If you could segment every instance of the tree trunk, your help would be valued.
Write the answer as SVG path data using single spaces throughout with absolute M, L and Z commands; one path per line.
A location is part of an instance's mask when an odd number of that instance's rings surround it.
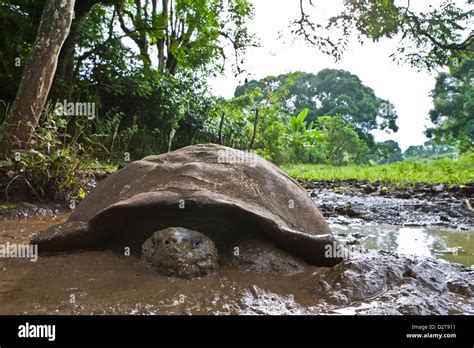
M 165 66 L 166 62 L 165 61 L 165 42 L 168 35 L 166 34 L 166 35 L 159 39 L 157 44 L 158 50 L 158 56 L 159 68 L 163 73 Z M 168 27 L 168 10 L 169 4 L 168 0 L 162 0 L 162 14 L 166 19 L 166 27 Z M 166 28 L 166 33 L 167 33 L 167 29 Z
M 225 116 L 225 114 L 223 111 L 221 118 L 219 128 L 218 136 L 218 140 L 220 145 L 224 145 L 223 142 L 223 137 L 222 133 Z
M 173 139 L 176 133 L 176 130 L 175 129 L 171 129 L 169 136 L 168 148 L 168 152 L 171 152 L 171 148 Z
M 254 122 L 253 133 L 250 145 L 249 146 L 249 150 L 251 150 L 253 149 L 256 138 L 257 132 L 257 128 L 259 116 L 259 110 L 257 107 L 256 111 L 255 118 Z
M 60 100 L 69 99 L 73 89 L 75 76 L 74 75 L 75 66 L 74 61 L 76 45 L 84 23 L 87 19 L 92 9 L 96 3 L 101 3 L 101 0 L 81 0 L 75 4 L 74 11 L 75 16 L 72 21 L 69 34 L 62 47 L 58 59 L 57 68 L 50 93 L 50 99 L 54 100 Z
M 15 100 L 3 126 L 5 136 L 3 150 L 7 155 L 12 151 L 25 149 L 29 143 L 36 127 L 47 98 L 53 80 L 57 65 L 58 56 L 64 42 L 68 35 L 72 20 L 75 0 L 48 0 L 45 6 L 34 44 L 25 66 Z

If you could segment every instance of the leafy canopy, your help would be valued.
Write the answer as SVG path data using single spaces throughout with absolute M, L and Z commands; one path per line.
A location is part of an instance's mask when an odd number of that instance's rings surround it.
M 474 57 L 466 60 L 456 68 L 452 70 L 452 74 L 445 72 L 440 73 L 436 79 L 436 85 L 432 92 L 434 107 L 430 112 L 430 119 L 436 126 L 427 130 L 427 135 L 442 143 L 457 145 L 462 152 L 468 151 L 474 147 Z

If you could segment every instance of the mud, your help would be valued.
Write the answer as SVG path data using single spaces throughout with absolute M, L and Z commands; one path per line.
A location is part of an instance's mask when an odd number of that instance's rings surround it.
M 474 186 L 459 187 L 459 186 L 448 187 L 442 184 L 438 185 L 429 185 L 425 184 L 407 188 L 388 187 L 381 184 L 373 184 L 357 181 L 346 181 L 342 182 L 328 181 L 322 181 L 317 183 L 307 182 L 303 183 L 326 218 L 332 223 L 347 224 L 355 220 L 380 224 L 386 224 L 410 226 L 440 226 L 468 230 L 474 230 L 474 214 L 468 207 L 474 205 Z
M 69 207 L 64 204 L 51 202 L 46 203 L 42 203 L 14 202 L 15 203 L 0 202 L 0 221 L 2 220 L 7 221 L 22 220 L 26 219 L 30 217 L 46 217 L 51 218 L 56 216 L 62 214 L 70 213 L 72 211 Z
M 411 256 L 379 250 L 350 252 L 348 259 L 333 268 L 311 266 L 268 243 L 248 240 L 219 256 L 220 267 L 216 272 L 205 277 L 184 279 L 157 274 L 138 257 L 117 254 L 109 251 L 74 253 L 40 257 L 37 263 L 28 260 L 0 259 L 0 314 L 249 314 L 474 314 L 474 268 L 422 256 Z M 37 230 L 66 220 L 67 214 L 52 217 L 38 216 L 23 220 L 9 220 L 0 222 L 0 243 L 26 243 Z
M 10 260 L 1 262 L 1 279 L 0 306 L 2 314 L 241 314 L 463 314 L 474 314 L 474 270 L 428 258 L 411 258 L 381 251 L 374 251 L 355 255 L 351 259 L 331 269 L 304 265 L 299 265 L 302 271 L 293 275 L 266 270 L 260 274 L 258 263 L 251 271 L 246 263 L 245 267 L 223 265 L 215 275 L 188 280 L 160 275 L 144 266 L 142 261 L 133 257 L 127 258 L 108 252 L 90 252 L 44 257 L 37 264 Z
M 375 314 L 411 315 L 416 314 L 474 314 L 474 231 L 474 221 L 466 201 L 473 205 L 473 187 L 448 187 L 440 185 L 420 185 L 410 188 L 387 187 L 381 184 L 348 181 L 334 182 L 304 183 L 307 189 L 331 225 L 334 235 L 349 252 L 345 261 L 332 268 L 314 267 L 265 242 L 252 240 L 244 241 L 229 250 L 219 250 L 219 267 L 210 276 L 182 279 L 157 273 L 138 257 L 122 255 L 110 251 L 74 253 L 40 257 L 37 263 L 24 259 L 0 259 L 0 314 L 268 314 L 272 315 L 315 314 L 354 314 L 358 315 Z M 39 230 L 66 221 L 70 210 L 63 206 L 20 204 L 13 208 L 0 208 L 0 244 L 27 243 L 32 235 Z

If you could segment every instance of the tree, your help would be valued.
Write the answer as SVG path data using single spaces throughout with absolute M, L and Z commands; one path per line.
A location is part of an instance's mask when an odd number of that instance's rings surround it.
M 73 94 L 98 100 L 102 114 L 112 121 L 116 114 L 122 114 L 119 126 L 119 134 L 134 126 L 138 129 L 131 138 L 137 139 L 129 144 L 136 156 L 143 152 L 159 152 L 168 147 L 170 133 L 175 132 L 172 147 L 183 146 L 195 141 L 217 141 L 211 133 L 215 130 L 213 101 L 206 89 L 205 79 L 216 70 L 225 51 L 226 44 L 230 42 L 235 54 L 240 55 L 251 42 L 244 23 L 252 14 L 252 9 L 248 1 L 204 1 L 174 0 L 170 1 L 131 1 L 119 2 L 112 8 L 102 6 L 94 7 L 83 26 L 77 47 L 76 67 L 74 74 L 77 78 Z M 131 49 L 123 44 L 123 38 L 130 38 L 132 42 Z
M 392 140 L 387 140 L 383 142 L 376 143 L 375 150 L 378 157 L 378 161 L 380 164 L 391 163 L 403 160 L 402 152 L 397 142 Z
M 3 0 L 0 5 L 0 95 L 6 104 L 14 100 L 21 77 L 23 63 L 25 62 L 32 48 L 46 1 L 42 0 Z M 82 0 L 74 3 L 74 15 L 69 34 L 61 49 L 58 59 L 57 68 L 49 96 L 67 97 L 74 84 L 73 78 L 75 50 L 85 22 L 95 3 L 110 4 L 121 0 Z
M 246 47 L 255 45 L 252 38 L 248 33 L 245 24 L 246 19 L 252 16 L 252 8 L 248 0 L 161 0 L 137 0 L 123 2 L 115 4 L 115 12 L 121 29 L 126 36 L 133 40 L 140 52 L 140 58 L 146 68 L 150 67 L 153 60 L 151 56 L 153 49 L 157 52 L 158 70 L 174 75 L 179 71 L 208 67 L 208 63 L 215 63 L 218 57 L 223 58 L 220 69 L 227 59 L 223 45 L 223 41 L 229 42 L 234 52 L 236 69 L 240 72 L 241 56 Z
M 435 127 L 427 129 L 427 135 L 439 143 L 457 145 L 461 152 L 465 152 L 474 147 L 474 58 L 471 58 L 461 63 L 459 66 L 452 69 L 451 73 L 443 72 L 437 76 L 435 87 L 431 93 L 433 100 L 434 107 L 430 112 L 430 119 L 435 125 Z
M 206 77 L 219 70 L 231 59 L 226 47 L 229 42 L 235 58 L 236 69 L 240 70 L 242 55 L 248 45 L 254 45 L 253 38 L 247 32 L 245 21 L 252 16 L 252 8 L 247 0 L 231 0 L 223 2 L 216 0 L 140 0 L 136 1 L 120 0 L 84 0 L 75 4 L 75 18 L 72 23 L 70 33 L 64 44 L 59 57 L 53 88 L 48 99 L 54 104 L 57 99 L 84 102 L 93 102 L 100 110 L 100 120 L 89 122 L 79 118 L 66 117 L 68 126 L 67 133 L 85 138 L 109 138 L 103 131 L 112 131 L 108 144 L 127 144 L 138 149 L 138 154 L 149 151 L 158 152 L 168 145 L 171 132 L 176 132 L 172 145 L 185 145 L 191 141 L 212 141 L 212 119 L 210 110 L 213 102 L 205 87 L 201 88 Z M 39 20 L 35 23 L 33 15 L 44 0 L 32 1 L 7 0 L 7 4 L 2 3 L 0 17 L 9 21 L 0 23 L 0 31 L 9 29 L 4 23 L 21 27 L 25 23 L 28 28 L 36 31 Z M 11 75 L 18 72 L 6 63 L 4 69 L 0 64 L 0 72 L 2 105 L 6 105 L 14 99 L 2 91 L 15 95 Z M 11 61 L 18 55 L 10 49 L 14 35 L 10 32 L 4 45 L 0 34 L 0 47 L 10 54 L 5 58 Z M 26 33 L 13 42 L 16 46 L 28 49 L 34 42 Z M 139 53 L 135 52 L 133 45 L 124 45 L 123 38 L 129 38 L 137 45 Z M 109 146 L 118 150 L 121 146 Z M 125 138 L 120 142 L 122 131 Z
M 331 69 L 323 69 L 317 74 L 300 72 L 276 76 L 269 76 L 259 81 L 252 80 L 245 84 L 236 88 L 235 95 L 240 96 L 258 87 L 266 94 L 279 92 L 283 94 L 282 110 L 290 115 L 296 110 L 308 109 L 308 122 L 315 121 L 321 116 L 341 114 L 347 122 L 351 123 L 370 146 L 372 142 L 372 136 L 369 132 L 375 129 L 382 129 L 394 131 L 398 130 L 396 123 L 397 115 L 394 107 L 390 102 L 377 97 L 372 89 L 364 85 L 357 76 L 343 70 Z
M 21 78 L 23 67 L 31 50 L 38 28 L 44 6 L 44 1 L 38 0 L 4 0 L 0 2 L 0 98 L 3 103 L 8 104 L 12 102 L 15 98 Z M 0 122 L 3 121 L 3 115 L 1 115 Z
M 319 150 L 326 161 L 332 164 L 338 165 L 350 163 L 361 163 L 363 155 L 367 150 L 367 146 L 350 124 L 340 115 L 334 116 L 323 116 L 319 117 L 316 123 L 316 127 L 321 137 L 321 140 L 319 146 Z
M 246 93 L 235 97 L 222 103 L 222 109 L 226 115 L 225 124 L 223 130 L 223 135 L 224 143 L 236 148 L 247 149 L 254 149 L 260 155 L 277 163 L 285 162 L 286 139 L 285 135 L 287 132 L 286 126 L 291 116 L 282 111 L 284 91 L 263 94 L 261 88 L 257 87 L 255 88 L 246 90 Z
M 307 42 L 317 46 L 322 52 L 332 55 L 336 60 L 340 59 L 347 47 L 348 41 L 355 33 L 360 43 L 366 39 L 377 41 L 382 38 L 398 38 L 400 43 L 396 54 L 390 54 L 393 59 L 401 59 L 419 68 L 433 69 L 439 66 L 452 65 L 465 59 L 473 52 L 474 35 L 468 29 L 472 26 L 471 22 L 474 10 L 469 8 L 472 4 L 472 0 L 466 0 L 468 10 L 456 6 L 452 0 L 446 0 L 439 6 L 435 7 L 430 5 L 428 11 L 424 12 L 415 11 L 410 6 L 410 0 L 405 2 L 390 0 L 350 0 L 344 1 L 344 8 L 340 14 L 331 17 L 325 24 L 313 22 L 310 17 L 307 4 L 316 7 L 311 0 L 300 0 L 300 17 L 291 22 L 292 33 L 301 37 Z
M 64 43 L 58 59 L 58 66 L 51 90 L 52 98 L 69 98 L 73 90 L 75 77 L 75 63 L 76 49 L 88 18 L 92 10 L 96 4 L 108 5 L 109 6 L 124 1 L 122 0 L 82 0 L 76 2 L 74 8 L 74 15 L 69 34 Z
M 443 145 L 439 145 L 435 144 L 433 140 L 428 140 L 422 145 L 413 145 L 408 147 L 405 151 L 403 155 L 405 159 L 411 158 L 414 159 L 433 158 L 433 159 L 451 156 L 451 157 L 455 155 L 455 148 L 451 146 Z
M 24 149 L 29 142 L 35 129 L 44 106 L 56 71 L 58 55 L 69 32 L 72 20 L 75 0 L 48 0 L 44 9 L 34 44 L 24 68 L 16 97 L 3 125 L 4 138 L 3 149 L 6 153 L 16 150 Z

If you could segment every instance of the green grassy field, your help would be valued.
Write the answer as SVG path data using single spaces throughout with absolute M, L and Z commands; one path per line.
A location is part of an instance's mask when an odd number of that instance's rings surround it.
M 474 154 L 471 153 L 456 160 L 447 159 L 418 161 L 404 161 L 391 164 L 376 166 L 358 166 L 354 165 L 344 166 L 335 166 L 312 164 L 295 164 L 283 166 L 283 169 L 291 176 L 298 179 L 318 181 L 316 180 L 339 180 L 354 179 L 363 180 L 371 182 L 380 181 L 384 183 L 400 186 L 418 183 L 442 183 L 450 185 L 456 184 L 463 185 L 470 183 L 474 183 Z

